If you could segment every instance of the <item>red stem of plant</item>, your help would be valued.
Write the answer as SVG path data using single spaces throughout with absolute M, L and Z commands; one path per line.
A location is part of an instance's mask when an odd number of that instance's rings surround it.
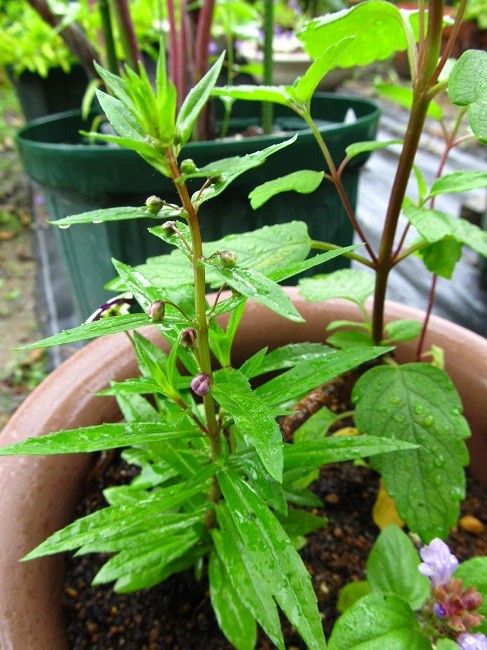
M 177 45 L 178 49 L 178 58 L 177 56 L 178 68 L 177 73 L 180 89 L 181 87 L 181 103 L 183 102 L 189 88 L 189 82 L 187 68 L 187 61 L 189 58 L 186 51 L 187 43 L 186 6 L 186 0 L 180 0 L 179 5 L 179 37 Z
M 426 311 L 422 329 L 416 352 L 416 357 L 417 361 L 420 361 L 422 354 L 424 344 L 429 322 L 431 316 L 434 303 L 435 299 L 436 288 L 438 276 L 434 274 L 432 276 L 432 281 L 429 293 L 428 305 Z
M 117 0 L 117 6 L 120 24 L 125 34 L 125 37 L 130 50 L 131 57 L 135 65 L 142 61 L 142 56 L 138 44 L 128 4 L 128 0 Z M 133 66 L 136 70 L 136 65 Z
M 451 53 L 460 29 L 461 24 L 466 8 L 467 0 L 461 0 L 455 17 L 455 21 L 441 57 L 432 78 L 432 84 L 435 84 Z
M 169 25 L 169 76 L 176 88 L 177 93 L 178 107 L 180 107 L 184 98 L 183 90 L 180 85 L 178 77 L 179 64 L 178 62 L 179 52 L 177 42 L 178 44 L 178 37 L 176 25 L 174 6 L 173 0 L 167 0 L 167 10 Z
M 209 45 L 211 34 L 211 27 L 215 1 L 213 0 L 203 0 L 198 19 L 195 49 L 195 84 L 204 76 L 208 68 L 209 54 Z

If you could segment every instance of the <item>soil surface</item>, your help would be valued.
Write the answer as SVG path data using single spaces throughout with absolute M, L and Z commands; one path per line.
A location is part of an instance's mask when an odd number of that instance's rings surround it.
M 90 582 L 105 560 L 107 556 L 93 555 L 80 558 L 68 557 L 64 599 L 70 649 L 75 650 L 90 648 L 101 650 L 124 648 L 132 650 L 194 650 L 198 648 L 209 650 L 232 650 L 219 630 L 210 603 L 206 578 L 197 581 L 191 571 L 174 576 L 157 587 L 130 595 L 116 595 L 109 586 L 91 587 Z M 311 573 L 327 637 L 337 616 L 336 606 L 338 590 L 350 581 L 365 579 L 364 569 L 368 553 L 379 531 L 372 520 L 371 512 L 377 493 L 378 475 L 366 467 L 345 463 L 325 467 L 313 489 L 323 501 L 325 508 L 312 511 L 325 515 L 329 521 L 328 527 L 308 536 L 308 543 L 301 551 L 304 562 Z M 133 474 L 132 468 L 117 460 L 107 471 L 103 477 L 95 482 L 79 508 L 78 514 L 83 515 L 105 505 L 100 488 L 129 481 Z M 487 553 L 487 535 L 470 533 L 459 528 L 453 531 L 448 541 L 453 551 L 460 560 Z M 480 519 L 484 516 L 487 491 L 469 476 L 467 498 L 462 506 L 462 515 L 469 515 Z M 286 646 L 290 650 L 306 647 L 283 618 Z M 273 646 L 262 633 L 257 646 L 259 650 L 270 650 Z

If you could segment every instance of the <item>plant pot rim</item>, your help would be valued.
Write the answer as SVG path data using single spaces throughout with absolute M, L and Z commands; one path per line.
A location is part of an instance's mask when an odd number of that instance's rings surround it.
M 2 625 L 0 639 L 4 650 L 64 650 L 66 646 L 60 604 L 62 581 L 62 559 L 52 557 L 21 565 L 17 560 L 49 534 L 68 522 L 91 464 L 90 454 L 52 457 L 6 457 L 0 459 L 0 573 L 0 618 Z M 134 374 L 136 365 L 126 336 L 119 334 L 96 340 L 77 352 L 42 382 L 17 411 L 0 435 L 1 445 L 64 427 L 86 426 L 119 418 L 114 400 L 93 395 L 112 379 L 121 380 Z M 487 456 L 487 441 L 484 434 L 487 427 L 487 339 L 433 315 L 426 345 L 433 342 L 446 348 L 448 369 L 462 396 L 474 435 L 469 442 L 473 462 L 482 476 Z M 296 288 L 287 288 L 288 292 L 307 322 L 300 323 L 288 321 L 250 301 L 235 343 L 241 359 L 268 344 L 273 347 L 300 340 L 323 341 L 324 324 L 339 317 L 355 318 L 360 315 L 354 305 L 338 300 L 311 304 L 299 297 Z M 385 320 L 421 317 L 421 311 L 388 302 Z M 414 347 L 410 342 L 398 347 L 398 361 L 411 359 Z M 144 333 L 154 340 L 161 340 L 156 328 L 145 328 Z M 478 377 L 472 375 L 471 368 L 477 369 Z
M 78 143 L 68 143 L 44 142 L 31 137 L 39 127 L 62 122 L 77 117 L 81 117 L 81 111 L 76 109 L 38 118 L 28 123 L 18 131 L 16 138 L 17 144 L 30 144 L 35 143 L 36 147 L 48 149 L 55 151 L 62 151 L 75 149 L 82 154 L 93 151 L 93 145 Z M 313 98 L 319 101 L 326 102 L 339 106 L 350 103 L 360 107 L 364 110 L 364 114 L 357 117 L 355 122 L 344 124 L 338 122 L 336 127 L 326 128 L 326 132 L 330 137 L 340 132 L 346 133 L 354 130 L 354 126 L 358 127 L 378 118 L 380 110 L 378 106 L 370 100 L 352 96 L 323 92 L 316 92 Z M 189 142 L 184 146 L 183 150 L 188 156 L 197 150 L 210 148 L 216 145 L 223 146 L 230 152 L 241 148 L 243 140 L 216 140 Z M 266 147 L 289 138 L 289 134 L 275 135 L 271 134 L 248 137 L 244 141 L 250 146 L 261 141 Z M 110 147 L 110 154 L 116 156 L 122 152 L 126 153 L 126 150 L 120 147 Z M 303 128 L 298 133 L 298 137 L 304 135 L 311 136 L 311 129 Z

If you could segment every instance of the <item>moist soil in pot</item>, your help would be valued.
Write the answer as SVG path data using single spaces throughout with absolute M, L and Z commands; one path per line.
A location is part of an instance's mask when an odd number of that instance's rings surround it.
M 231 650 L 231 646 L 220 632 L 211 606 L 206 575 L 197 581 L 193 571 L 175 575 L 156 587 L 129 595 L 115 594 L 109 585 L 91 587 L 91 581 L 108 557 L 100 553 L 77 558 L 67 555 L 64 591 L 64 604 L 67 627 L 68 647 L 73 650 L 92 648 L 99 650 L 114 650 L 121 647 L 130 650 Z M 325 466 L 312 489 L 323 500 L 324 508 L 312 510 L 328 518 L 328 526 L 308 536 L 308 543 L 300 552 L 311 575 L 324 625 L 327 638 L 338 615 L 336 608 L 339 589 L 350 581 L 364 579 L 367 556 L 379 532 L 370 515 L 378 490 L 378 475 L 367 467 L 351 462 Z M 487 489 L 467 473 L 467 497 L 461 508 L 461 514 L 476 518 L 465 529 L 460 526 L 453 530 L 447 542 L 460 561 L 479 555 L 487 555 L 487 528 L 481 524 L 487 499 Z M 134 466 L 128 466 L 117 454 L 97 465 L 98 469 L 90 478 L 85 496 L 78 506 L 76 516 L 84 516 L 106 505 L 101 491 L 106 487 L 129 482 L 138 471 Z M 306 649 L 305 644 L 282 616 L 285 644 L 289 650 Z M 332 398 L 331 408 L 335 411 L 345 410 L 349 391 L 342 385 L 334 386 L 339 399 Z M 275 646 L 261 633 L 257 645 L 258 650 L 270 650 Z M 343 419 L 341 426 L 349 424 Z

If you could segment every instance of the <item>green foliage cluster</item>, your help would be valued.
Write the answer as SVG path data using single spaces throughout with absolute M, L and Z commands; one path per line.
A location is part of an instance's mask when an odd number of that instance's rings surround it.
M 93 580 L 96 584 L 114 582 L 116 591 L 125 593 L 154 585 L 191 566 L 198 575 L 207 568 L 212 603 L 221 629 L 236 649 L 254 648 L 258 625 L 278 648 L 285 648 L 278 614 L 281 609 L 309 648 L 324 649 L 326 643 L 311 581 L 298 552 L 307 534 L 326 525 L 325 519 L 308 511 L 321 503 L 309 488 L 324 464 L 366 458 L 379 471 L 403 521 L 426 542 L 446 535 L 456 520 L 465 488 L 464 467 L 468 460 L 465 441 L 469 434 L 458 393 L 437 360 L 398 365 L 393 357 L 396 343 L 416 339 L 423 328 L 416 321 L 402 320 L 383 325 L 383 302 L 388 274 L 394 265 L 412 253 L 421 253 L 428 269 L 446 276 L 441 247 L 466 245 L 486 255 L 485 232 L 434 210 L 434 198 L 441 193 L 469 190 L 487 185 L 486 174 L 463 172 L 441 176 L 428 188 L 419 169 L 412 167 L 419 134 L 434 96 L 447 88 L 462 117 L 468 112 L 472 130 L 482 141 L 487 113 L 487 85 L 478 85 L 479 62 L 484 53 L 468 52 L 456 63 L 448 83 L 435 80 L 438 49 L 425 50 L 413 74 L 413 91 L 407 98 L 416 120 L 403 145 L 402 164 L 393 187 L 381 251 L 376 255 L 360 231 L 369 259 L 357 245 L 343 248 L 310 239 L 305 223 L 292 222 L 206 243 L 201 242 L 197 209 L 227 189 L 240 174 L 259 165 L 281 148 L 291 147 L 297 136 L 252 154 L 214 162 L 201 169 L 179 157 L 211 95 L 283 104 L 294 110 L 310 127 L 323 154 L 323 172 L 301 170 L 254 189 L 249 198 L 256 208 L 281 191 L 311 192 L 322 182 L 333 182 L 344 202 L 341 173 L 352 157 L 400 142 L 352 144 L 338 169 L 310 113 L 310 100 L 321 78 L 335 67 L 367 63 L 407 47 L 411 62 L 417 64 L 416 35 L 425 48 L 424 34 L 391 3 L 371 0 L 350 10 L 309 23 L 302 36 L 315 61 L 291 87 L 215 87 L 223 65 L 223 54 L 177 108 L 176 88 L 167 77 L 164 56 L 158 60 L 155 90 L 142 66 L 117 76 L 99 67 L 107 91 L 96 94 L 115 135 L 92 133 L 88 136 L 134 150 L 163 175 L 172 179 L 180 201 L 175 205 L 150 196 L 146 206 L 99 210 L 56 221 L 58 226 L 153 217 L 161 222 L 150 231 L 175 249 L 135 268 L 113 259 L 117 278 L 109 285 L 121 294 L 118 305 L 132 295 L 142 310 L 90 321 L 31 346 L 45 347 L 121 332 L 128 334 L 142 375 L 110 385 L 102 394 L 116 396 L 124 422 L 60 431 L 1 449 L 2 454 L 55 454 L 123 448 L 122 457 L 141 469 L 129 485 L 106 489 L 107 507 L 78 520 L 48 538 L 26 556 L 26 560 L 63 551 L 112 554 Z M 368 586 L 357 587 L 361 599 L 344 612 L 330 639 L 331 648 L 432 648 L 414 613 L 428 596 L 425 580 L 416 572 L 418 559 L 407 537 L 393 529 L 382 534 L 368 564 Z M 362 320 L 330 322 L 327 343 L 296 343 L 270 350 L 265 347 L 239 365 L 232 365 L 232 347 L 249 298 L 284 318 L 300 323 L 304 319 L 279 283 L 339 255 L 362 261 L 367 271 L 346 270 L 300 280 L 300 294 L 311 302 L 340 298 L 353 302 Z M 280 427 L 297 402 L 318 386 L 354 369 L 361 370 L 352 395 L 357 436 L 329 436 L 329 427 L 341 417 L 323 408 L 285 440 Z M 413 246 L 392 250 L 400 208 L 419 237 Z M 152 323 L 166 342 L 163 350 L 136 330 Z M 405 181 L 415 171 L 419 196 L 405 199 Z M 365 303 L 373 293 L 376 300 L 372 319 Z M 200 185 L 190 196 L 187 180 Z M 218 290 L 209 301 L 205 294 L 208 287 Z M 358 591 L 342 596 L 353 602 Z

